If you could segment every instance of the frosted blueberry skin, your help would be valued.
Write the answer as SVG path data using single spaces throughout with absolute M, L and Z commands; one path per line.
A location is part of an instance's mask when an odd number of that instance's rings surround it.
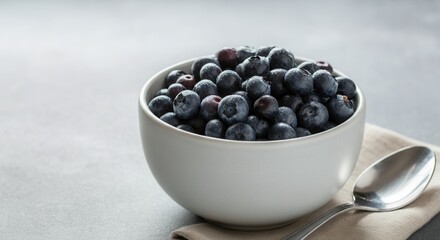
M 237 66 L 235 69 L 235 71 L 242 79 L 244 83 L 246 81 L 246 77 L 245 77 L 243 64 L 242 63 L 238 65 Z
M 284 79 L 284 84 L 286 88 L 287 89 L 291 92 L 301 96 L 304 96 L 312 93 L 314 89 L 314 81 L 311 75 L 307 72 L 298 68 L 292 68 L 286 72 Z
M 221 100 L 221 97 L 216 95 L 211 95 L 209 96 L 208 96 L 201 101 L 200 112 L 201 117 L 206 120 L 208 121 L 212 119 L 218 118 L 218 106 Z
M 171 70 L 173 71 L 169 72 L 165 79 L 165 86 L 167 87 L 176 82 L 179 77 L 187 74 L 187 73 L 181 70 Z
M 244 78 L 245 79 L 249 79 L 250 77 L 257 76 L 265 76 L 269 73 L 270 69 L 268 61 L 263 57 L 257 56 L 252 56 L 244 60 L 241 64 L 243 69 L 242 70 Z
M 283 69 L 288 70 L 294 67 L 295 65 L 295 59 L 293 54 L 289 51 L 283 48 L 275 47 L 269 53 L 267 57 L 269 64 L 271 70 L 279 68 Z
M 193 75 L 188 74 L 180 76 L 177 80 L 176 83 L 180 83 L 181 84 L 187 89 L 193 89 L 196 83 L 196 80 Z
M 298 128 L 295 128 L 295 132 L 296 130 L 297 137 L 301 137 L 308 136 L 312 134 L 308 129 L 300 127 L 296 127 Z
M 260 46 L 257 50 L 257 55 L 265 57 L 267 57 L 272 49 L 273 49 L 277 46 Z
M 247 80 L 246 89 L 246 91 L 250 99 L 255 100 L 264 95 L 270 95 L 271 91 L 271 87 L 269 83 L 262 78 L 264 77 L 258 76 L 253 76 Z
M 241 123 L 236 123 L 228 127 L 225 133 L 225 138 L 231 140 L 250 141 L 254 141 L 256 138 L 255 132 L 251 126 L 245 123 L 239 122 Z
M 191 90 L 184 90 L 177 95 L 173 102 L 173 109 L 179 119 L 187 120 L 193 118 L 198 115 L 200 107 L 201 100 L 198 94 Z
M 337 95 L 334 97 L 330 98 L 327 102 L 327 107 L 329 111 L 330 119 L 337 124 L 339 124 L 345 121 L 349 118 L 354 114 L 354 105 L 353 103 L 347 96 L 343 95 Z
M 151 111 L 164 122 L 178 128 L 195 133 L 215 137 L 225 138 L 226 129 L 239 123 L 248 124 L 254 132 L 256 140 L 266 140 L 283 139 L 287 136 L 268 137 L 269 129 L 273 126 L 280 123 L 289 125 L 298 137 L 306 136 L 330 129 L 349 119 L 354 114 L 355 108 L 353 100 L 357 94 L 355 84 L 350 78 L 333 75 L 333 68 L 328 62 L 322 61 L 313 62 L 309 61 L 304 62 L 295 67 L 294 55 L 285 49 L 273 46 L 264 46 L 257 49 L 249 46 L 241 46 L 237 48 L 224 48 L 217 51 L 215 55 L 206 56 L 193 61 L 190 73 L 180 70 L 172 70 L 165 76 L 164 87 L 157 92 L 147 105 Z M 174 99 L 184 91 L 191 91 L 200 97 L 200 103 L 192 111 L 185 111 L 187 116 L 174 110 Z M 221 99 L 233 95 L 242 97 L 239 105 L 228 105 L 223 115 L 229 114 L 229 119 L 220 117 L 219 112 Z M 241 114 L 240 107 L 245 108 L 247 104 L 247 114 Z M 218 85 L 218 79 L 221 74 L 227 75 L 222 79 Z M 162 107 L 154 106 L 159 102 L 166 102 Z M 171 99 L 171 111 L 169 107 L 169 99 Z M 317 115 L 310 114 L 315 110 Z M 301 81 L 304 77 L 308 81 Z M 290 129 L 285 131 L 289 135 Z M 186 104 L 194 106 L 198 104 Z M 233 138 L 245 138 L 242 136 Z M 212 120 L 217 120 L 208 124 Z
M 304 103 L 314 102 L 318 102 L 323 103 L 323 99 L 315 92 L 312 92 L 312 93 L 302 97 Z
M 278 111 L 279 106 L 277 101 L 273 96 L 269 95 L 263 95 L 254 102 L 254 106 L 253 106 L 255 114 L 259 117 L 261 117 L 267 120 L 269 120 L 273 118 Z
M 253 110 L 253 102 L 249 97 L 246 91 L 239 90 L 241 91 L 238 91 L 233 94 L 238 95 L 239 95 L 243 97 L 246 101 L 248 103 L 249 111 L 249 115 Z
M 346 77 L 337 77 L 335 78 L 338 84 L 338 87 L 337 94 L 344 95 L 346 95 L 350 100 L 353 99 L 356 94 L 356 86 L 354 82 L 350 79 Z
M 169 96 L 168 91 L 168 89 L 167 88 L 163 88 L 159 90 L 158 90 L 155 95 L 155 97 L 162 95 Z
M 315 89 L 318 95 L 322 97 L 330 97 L 334 96 L 337 92 L 338 88 L 338 84 L 334 78 L 328 71 L 324 70 L 318 70 L 312 75 L 314 86 Z
M 225 47 L 217 52 L 216 55 L 216 56 L 221 68 L 224 69 L 234 69 L 239 63 L 239 57 L 237 52 L 235 48 L 227 47 Z
M 277 123 L 271 126 L 268 132 L 268 139 L 271 140 L 281 140 L 286 139 L 295 138 L 297 135 L 294 129 L 289 125 L 285 123 L 279 122 L 281 123 Z
M 240 63 L 244 61 L 246 59 L 257 54 L 257 49 L 254 48 L 249 46 L 241 46 L 237 48 L 236 49 L 238 57 Z
M 337 126 L 337 124 L 329 120 L 325 125 L 323 131 L 328 130 L 332 128 Z
M 195 76 L 193 77 L 197 80 L 196 81 L 200 80 L 200 71 L 203 66 L 208 63 L 213 63 L 219 66 L 219 63 L 217 59 L 213 57 L 203 57 L 196 59 L 193 63 L 191 67 L 191 74 Z
M 320 69 L 318 65 L 314 62 L 310 62 L 306 61 L 307 62 L 303 62 L 296 67 L 299 69 L 301 69 L 306 71 L 310 74 L 312 74 L 318 70 Z
M 218 115 L 221 120 L 228 125 L 239 122 L 243 122 L 247 119 L 249 112 L 248 104 L 246 100 L 241 96 L 237 95 L 229 95 L 223 98 L 222 98 L 219 104 L 218 109 Z
M 173 110 L 173 103 L 170 97 L 164 95 L 160 95 L 160 96 L 155 97 L 149 102 L 148 106 L 150 110 L 151 110 L 153 114 L 160 118 L 162 115 L 168 112 L 172 112 Z
M 297 95 L 289 94 L 284 96 L 277 101 L 279 101 L 279 105 L 282 106 L 288 107 L 290 108 L 296 113 L 302 105 L 303 103 L 303 101 L 301 97 Z
M 209 121 L 208 122 L 205 127 L 205 135 L 207 136 L 219 138 L 224 138 L 225 133 L 226 129 L 226 125 L 220 120 L 218 119 L 213 119 Z
M 316 63 L 320 70 L 321 69 L 328 71 L 331 74 L 333 74 L 333 68 L 330 63 L 329 63 L 325 61 L 316 61 Z
M 164 114 L 160 117 L 160 119 L 168 124 L 173 126 L 176 127 L 181 124 L 181 121 L 174 112 L 168 112 Z
M 308 129 L 313 133 L 319 132 L 323 130 L 325 125 L 329 119 L 329 112 L 326 107 L 322 104 L 321 103 L 312 101 L 303 105 L 299 110 L 297 115 L 298 121 L 300 126 Z
M 186 121 L 187 124 L 191 126 L 194 130 L 194 134 L 195 133 L 203 135 L 205 131 L 205 128 L 207 121 L 203 119 L 200 115 L 197 115 L 197 116 Z
M 245 123 L 249 124 L 254 130 L 256 135 L 256 138 L 267 138 L 267 133 L 269 129 L 270 125 L 269 124 L 266 120 L 259 118 L 258 117 L 254 115 L 249 115 Z
M 176 127 L 179 129 L 193 133 L 195 133 L 195 131 L 193 127 L 188 124 L 181 124 Z
M 284 80 L 287 70 L 283 69 L 274 69 L 270 71 L 266 77 L 266 80 L 269 82 L 271 90 L 270 94 L 276 98 L 283 96 L 286 92 L 286 90 L 284 86 Z
M 223 70 L 218 76 L 216 81 L 217 89 L 220 95 L 223 96 L 229 95 L 241 89 L 242 79 L 235 71 L 231 70 Z
M 206 79 L 210 80 L 215 83 L 218 76 L 222 71 L 222 69 L 216 64 L 212 63 L 208 63 L 204 65 L 203 66 L 200 71 L 200 79 Z
M 278 111 L 271 120 L 272 125 L 280 122 L 285 123 L 294 128 L 297 126 L 297 119 L 296 115 L 292 109 L 288 107 L 283 107 L 283 106 L 278 108 Z
M 172 83 L 168 88 L 168 94 L 171 99 L 174 100 L 177 95 L 181 92 L 187 89 L 181 84 L 179 83 Z
M 196 83 L 193 89 L 199 96 L 202 100 L 206 97 L 212 95 L 218 95 L 217 85 L 211 81 L 207 79 L 204 79 Z

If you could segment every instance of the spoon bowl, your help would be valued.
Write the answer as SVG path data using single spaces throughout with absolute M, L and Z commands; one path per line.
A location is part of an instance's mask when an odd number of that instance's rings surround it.
M 357 180 L 353 192 L 354 203 L 359 206 L 368 207 L 372 210 L 381 211 L 388 211 L 397 209 L 407 205 L 417 198 L 422 192 L 428 184 L 433 174 L 435 167 L 435 155 L 429 148 L 421 146 L 414 146 L 400 150 L 385 157 L 374 163 L 361 174 Z
M 421 194 L 428 184 L 434 173 L 436 162 L 435 154 L 429 148 L 422 146 L 411 146 L 399 150 L 375 162 L 360 175 L 357 180 L 353 190 L 353 202 L 342 204 L 326 212 L 315 220 L 297 231 L 282 239 L 303 239 L 310 234 L 320 226 L 335 216 L 347 211 L 355 210 L 374 211 L 392 211 L 404 207 L 416 199 Z

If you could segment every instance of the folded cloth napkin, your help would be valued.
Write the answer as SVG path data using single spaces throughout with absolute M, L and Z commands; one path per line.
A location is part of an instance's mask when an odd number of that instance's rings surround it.
M 374 212 L 354 211 L 343 214 L 334 218 L 323 225 L 310 235 L 307 239 L 384 239 L 388 240 L 397 239 L 406 239 L 413 233 L 426 223 L 440 211 L 440 171 L 437 167 L 429 185 L 415 201 L 403 208 L 388 212 Z M 351 201 L 351 191 L 359 174 L 371 164 L 382 157 L 403 147 L 414 145 L 422 145 L 427 146 L 434 150 L 437 157 L 440 157 L 440 147 L 421 142 L 377 126 L 367 124 L 359 160 L 351 176 L 343 188 L 336 194 L 334 198 L 325 205 L 312 213 L 302 217 L 290 225 L 277 229 L 262 231 L 239 231 L 227 229 L 208 223 L 201 223 L 183 227 L 174 231 L 171 238 L 176 239 L 200 240 L 257 239 L 280 239 L 316 218 L 324 212 L 337 205 Z

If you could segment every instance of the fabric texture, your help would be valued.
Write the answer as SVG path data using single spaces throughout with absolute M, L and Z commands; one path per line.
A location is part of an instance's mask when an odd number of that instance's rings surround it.
M 172 232 L 171 239 L 205 240 L 252 239 L 269 240 L 280 239 L 293 232 L 302 226 L 308 223 L 326 211 L 337 205 L 351 201 L 352 189 L 359 174 L 375 161 L 403 147 L 414 145 L 423 145 L 431 148 L 439 158 L 440 154 L 440 147 L 431 145 L 402 135 L 398 133 L 367 123 L 365 130 L 364 140 L 358 162 L 350 178 L 341 190 L 325 205 L 312 213 L 302 217 L 293 223 L 284 227 L 265 231 L 241 231 L 226 229 L 210 223 L 201 223 L 183 227 Z M 415 201 L 403 208 L 388 212 L 376 212 L 354 211 L 341 214 L 323 225 L 310 235 L 307 239 L 381 239 L 387 240 L 400 239 L 406 239 L 426 223 L 440 211 L 440 177 L 439 168 L 437 167 L 429 185 Z

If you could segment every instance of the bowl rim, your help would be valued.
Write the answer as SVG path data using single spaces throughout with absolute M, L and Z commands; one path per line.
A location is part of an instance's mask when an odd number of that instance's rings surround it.
M 351 124 L 363 115 L 366 107 L 365 97 L 362 91 L 356 82 L 356 109 L 354 113 L 350 118 L 330 129 L 318 133 L 314 133 L 310 135 L 301 137 L 280 140 L 248 141 L 231 140 L 227 139 L 211 137 L 179 129 L 162 121 L 159 117 L 155 116 L 150 110 L 147 104 L 147 91 L 153 84 L 158 77 L 163 74 L 182 67 L 195 61 L 201 57 L 196 57 L 179 62 L 162 69 L 149 78 L 144 84 L 139 94 L 138 105 L 139 109 L 149 118 L 161 127 L 168 129 L 188 138 L 194 138 L 194 140 L 201 140 L 215 143 L 230 144 L 240 144 L 263 145 L 271 145 L 285 143 L 296 143 L 309 141 L 314 141 L 319 138 L 330 135 L 330 134 L 341 130 Z M 298 56 L 295 56 L 295 62 L 300 63 L 308 61 L 315 62 L 314 60 Z M 333 72 L 336 76 L 349 77 L 334 67 Z

